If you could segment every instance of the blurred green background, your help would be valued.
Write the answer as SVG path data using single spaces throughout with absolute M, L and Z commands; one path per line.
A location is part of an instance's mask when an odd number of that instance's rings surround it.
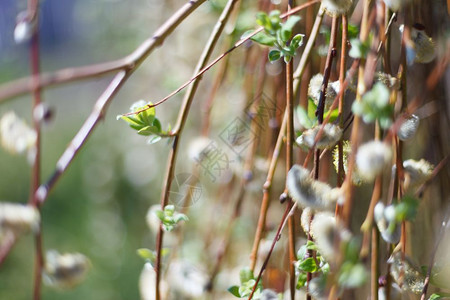
M 130 105 L 139 99 L 152 100 L 162 97 L 188 79 L 218 14 L 215 8 L 221 1 L 208 1 L 180 26 L 164 44 L 164 50 L 157 49 L 138 70 L 115 98 L 106 115 L 56 186 L 42 209 L 44 249 L 55 249 L 61 252 L 80 252 L 89 257 L 93 266 L 86 280 L 73 290 L 57 291 L 44 286 L 42 299 L 139 299 L 138 280 L 144 261 L 136 255 L 136 249 L 143 247 L 154 249 L 154 239 L 145 222 L 145 215 L 150 205 L 158 203 L 167 153 L 170 146 L 166 141 L 148 146 L 144 137 L 138 135 L 123 122 L 116 120 L 116 115 L 128 111 Z M 41 50 L 41 67 L 44 72 L 116 59 L 129 54 L 186 1 L 134 0 L 47 0 L 42 2 L 40 14 Z M 42 154 L 42 180 L 47 180 L 61 154 L 90 112 L 95 101 L 109 82 L 110 77 L 77 82 L 47 89 L 43 93 L 43 99 L 55 113 L 53 121 L 43 127 Z M 16 15 L 26 8 L 26 1 L 2 0 L 0 6 L 0 84 L 29 75 L 28 45 L 14 45 L 13 34 Z M 31 299 L 34 256 L 34 242 L 31 234 L 20 239 L 0 270 L 0 299 Z M 13 155 L 0 148 L 0 201 L 27 203 L 29 195 L 30 168 L 25 155 Z M 29 124 L 31 119 L 31 96 L 23 96 L 0 104 L 0 115 L 12 110 Z M 177 96 L 156 112 L 166 129 L 169 123 L 174 124 L 181 96 Z M 182 158 L 177 169 L 180 173 L 190 165 Z M 200 110 L 193 110 L 191 120 L 199 119 Z M 190 129 L 200 123 L 188 121 Z M 179 155 L 184 158 L 187 151 L 181 150 Z

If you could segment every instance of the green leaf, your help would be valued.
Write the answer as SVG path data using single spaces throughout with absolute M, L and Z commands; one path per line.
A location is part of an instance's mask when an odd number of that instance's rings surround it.
M 240 278 L 240 279 L 241 284 L 245 284 L 243 283 L 250 281 L 248 280 L 254 279 L 254 275 L 250 268 L 246 267 L 246 268 L 241 269 L 239 274 Z
M 233 295 L 238 298 L 241 298 L 239 291 L 239 286 L 234 285 L 236 286 L 232 286 L 228 288 L 228 292 L 229 292 Z
M 366 92 L 362 97 L 361 101 L 355 101 L 352 105 L 352 110 L 355 115 L 362 116 L 364 123 L 371 123 L 377 120 L 380 122 L 380 126 L 385 129 L 389 127 L 392 123 L 393 105 L 389 103 L 390 93 L 387 87 L 381 82 L 377 82 L 370 91 Z
M 359 263 L 355 264 L 347 262 L 342 265 L 339 276 L 338 281 L 340 286 L 348 288 L 354 288 L 358 287 L 362 285 L 366 282 L 368 276 L 366 271 L 363 265 Z
M 308 115 L 310 120 L 316 120 L 316 116 L 315 113 L 317 109 L 317 108 L 316 104 L 315 104 L 313 99 L 309 98 L 308 99 Z
M 251 37 L 251 40 L 262 45 L 270 46 L 274 46 L 276 41 L 276 38 L 267 34 L 267 33 L 260 32 L 255 35 Z
M 284 42 L 288 42 L 292 35 L 292 31 L 295 25 L 299 22 L 301 18 L 298 16 L 290 16 L 284 24 L 282 25 L 281 30 L 281 36 Z
M 348 38 L 351 39 L 356 39 L 359 35 L 359 27 L 356 25 L 352 24 L 348 24 Z M 342 25 L 341 26 L 342 28 Z
M 360 239 L 355 237 L 351 238 L 348 242 L 344 244 L 344 250 L 345 260 L 349 262 L 356 263 L 358 262 L 360 249 Z
M 307 272 L 313 273 L 317 271 L 319 269 L 314 258 L 310 257 L 300 262 L 299 267 L 302 271 Z
M 271 32 L 273 33 L 278 30 L 279 30 L 281 26 L 280 23 L 281 23 L 280 12 L 279 10 L 274 10 L 269 13 L 269 17 L 271 25 Z
M 450 299 L 450 294 L 448 293 L 438 292 L 440 293 L 434 293 L 427 299 L 430 300 L 447 299 Z
M 146 136 L 153 135 L 158 135 L 160 133 L 159 129 L 155 126 L 146 126 L 138 130 L 138 134 Z
M 261 26 L 265 28 L 266 29 L 271 24 L 270 21 L 269 16 L 264 12 L 258 12 L 256 16 L 256 23 Z
M 307 129 L 309 129 L 313 127 L 314 126 L 314 122 L 309 118 L 308 114 L 304 108 L 300 106 L 298 106 L 297 105 L 296 110 L 297 117 L 301 126 Z
M 181 221 L 187 221 L 189 220 L 187 216 L 184 214 L 178 213 L 180 214 L 178 214 L 174 217 L 174 221 L 177 223 Z
M 152 144 L 156 143 L 162 139 L 162 137 L 157 135 L 153 135 L 155 136 L 151 136 L 147 142 L 148 144 Z
M 130 126 L 132 125 L 142 127 L 144 125 L 145 125 L 141 120 L 137 119 L 133 116 L 118 116 L 118 118 L 123 120 L 130 124 Z
M 162 127 L 160 122 L 156 117 L 153 122 L 153 126 L 157 128 L 157 132 L 160 133 L 162 132 Z
M 149 249 L 145 248 L 141 248 L 136 250 L 137 254 L 142 258 L 151 262 L 154 262 L 156 260 L 156 256 L 154 252 Z
M 296 289 L 300 289 L 305 286 L 306 286 L 307 280 L 307 273 L 300 273 L 298 277 L 297 286 L 296 284 Z
M 303 39 L 305 35 L 303 34 L 296 34 L 292 39 L 290 45 L 295 49 L 296 49 L 303 45 Z
M 281 57 L 281 52 L 278 50 L 274 50 L 276 49 L 272 50 L 268 53 L 268 58 L 270 62 L 273 62 L 277 60 Z
M 307 250 L 306 245 L 302 245 L 297 252 L 297 260 L 301 261 L 305 257 L 306 253 Z
M 173 205 L 166 205 L 164 209 L 164 212 L 167 214 L 173 214 L 175 210 L 175 206 Z
M 351 48 L 349 52 L 349 55 L 354 58 L 364 58 L 366 57 L 369 50 L 369 46 L 367 44 L 363 43 L 358 39 L 353 39 L 349 42 L 351 42 Z
M 330 112 L 330 111 L 326 111 L 324 114 L 327 118 L 328 116 L 328 114 L 331 113 L 331 115 L 329 121 L 330 123 L 336 120 L 339 115 L 339 109 L 335 109 Z
M 170 252 L 170 248 L 162 248 L 161 251 L 161 257 L 163 257 L 169 254 Z
M 289 63 L 292 58 L 292 56 L 288 54 L 289 55 L 284 55 L 284 59 L 285 63 Z
M 307 250 L 319 251 L 318 250 L 318 248 L 313 241 L 308 240 L 306 246 Z
M 399 203 L 395 206 L 396 220 L 399 222 L 406 220 L 410 220 L 414 219 L 417 213 L 419 202 L 416 198 L 409 196 L 405 196 L 400 203 Z
M 162 221 L 163 221 L 165 217 L 165 213 L 161 210 L 157 209 L 159 210 L 155 210 L 154 212 L 157 217 Z

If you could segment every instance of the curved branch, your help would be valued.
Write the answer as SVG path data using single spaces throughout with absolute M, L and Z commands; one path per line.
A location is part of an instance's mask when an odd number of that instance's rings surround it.
M 177 26 L 191 13 L 206 0 L 190 0 L 174 14 L 160 27 L 154 33 L 151 37 L 146 40 L 135 50 L 130 54 L 121 59 L 102 63 L 79 67 L 63 69 L 55 72 L 48 73 L 27 77 L 10 82 L 0 86 L 0 102 L 33 91 L 34 88 L 41 88 L 54 85 L 66 83 L 83 79 L 88 79 L 94 77 L 104 76 L 117 71 L 124 70 L 131 72 L 138 68 L 141 63 L 146 59 L 155 48 L 162 44 L 166 37 L 170 35 Z

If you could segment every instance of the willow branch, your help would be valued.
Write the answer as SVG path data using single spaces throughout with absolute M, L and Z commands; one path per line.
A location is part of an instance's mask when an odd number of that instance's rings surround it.
M 169 193 L 176 163 L 176 159 L 180 137 L 184 127 L 189 111 L 191 104 L 201 79 L 197 77 L 197 78 L 189 88 L 183 100 L 178 117 L 174 132 L 176 132 L 172 147 L 169 153 L 167 169 L 161 199 L 161 209 L 164 209 L 168 202 Z M 195 69 L 194 74 L 198 74 L 199 70 L 203 69 L 210 57 L 221 34 L 228 18 L 237 0 L 229 0 L 214 28 L 206 45 Z M 161 262 L 161 252 L 163 241 L 163 236 L 164 232 L 161 224 L 157 235 L 156 248 L 156 260 L 155 264 L 156 280 L 155 299 L 160 300 L 160 294 Z
M 273 178 L 276 168 L 280 154 L 281 148 L 283 144 L 283 140 L 285 136 L 287 122 L 286 113 L 285 113 L 275 146 L 272 153 L 268 172 L 266 180 L 263 187 L 263 197 L 261 205 L 257 228 L 250 258 L 250 268 L 252 272 L 254 271 L 256 264 L 258 253 L 258 251 L 263 232 L 265 228 L 266 222 L 267 213 L 270 201 L 270 195 L 272 184 Z
M 294 119 L 293 88 L 293 60 L 291 59 L 286 65 L 286 113 L 287 117 L 286 138 L 286 178 L 293 164 L 294 127 Z M 295 227 L 294 214 L 288 218 L 288 229 L 289 233 L 288 238 L 289 267 L 289 283 L 291 300 L 295 300 L 295 288 L 296 284 L 295 268 L 294 263 L 296 259 L 295 246 Z M 293 200 L 288 196 L 288 203 Z M 288 11 L 290 7 L 288 4 Z
M 41 178 L 41 127 L 40 123 L 41 121 L 37 115 L 36 117 L 36 112 L 41 103 L 41 90 L 37 84 L 37 79 L 39 78 L 40 68 L 40 61 L 39 24 L 38 20 L 39 16 L 39 0 L 29 0 L 28 5 L 27 14 L 28 22 L 35 24 L 31 40 L 30 53 L 30 67 L 33 78 L 32 87 L 32 94 L 33 98 L 32 107 L 32 115 L 34 130 L 36 134 L 35 151 L 34 153 L 30 186 L 30 194 L 29 203 L 39 210 L 41 209 L 34 195 L 39 186 Z M 39 227 L 35 234 L 35 252 L 34 275 L 33 300 L 40 300 L 41 296 L 42 273 L 43 261 L 42 238 L 42 223 L 40 220 Z
M 306 65 L 309 59 L 310 54 L 313 47 L 321 25 L 323 18 L 325 12 L 323 6 L 321 6 L 318 12 L 312 29 L 301 58 L 297 68 L 294 73 L 293 78 L 294 98 L 296 97 L 300 84 L 301 79 L 306 68 Z
M 38 76 L 33 76 L 20 79 L 7 83 L 0 87 L 0 102 L 10 98 L 15 97 L 30 92 L 35 88 L 42 88 L 48 86 L 56 85 L 89 78 L 102 76 L 122 70 L 129 72 L 136 70 L 141 64 L 152 52 L 155 48 L 161 45 L 167 36 L 169 36 L 178 25 L 199 6 L 207 0 L 190 0 L 165 22 L 151 37 L 146 40 L 132 53 L 121 59 L 103 63 L 79 67 L 63 69 L 55 72 L 41 74 Z
M 346 199 L 343 209 L 343 219 L 346 226 L 350 229 L 351 220 L 350 220 L 353 203 L 353 195 L 352 174 L 355 163 L 355 155 L 351 155 L 348 164 L 348 171 L 343 186 L 346 193 L 345 199 Z M 364 0 L 363 7 L 363 15 L 361 24 L 360 39 L 364 43 L 369 35 L 369 11 L 371 0 Z M 356 153 L 360 138 L 359 130 L 361 122 L 360 116 L 355 115 L 354 117 L 351 135 L 352 153 Z M 362 95 L 366 92 L 366 87 L 364 81 L 364 74 L 365 72 L 364 61 L 361 61 L 358 73 L 358 80 L 356 96 L 356 101 L 361 101 Z
M 286 207 L 286 209 L 283 216 L 280 224 L 278 228 L 270 249 L 257 277 L 251 293 L 248 299 L 248 300 L 252 299 L 257 287 L 260 280 L 261 280 L 262 274 L 267 266 L 269 260 L 277 242 L 278 241 L 280 240 L 282 231 L 284 228 L 287 222 L 289 217 L 291 217 L 294 213 L 294 212 L 297 207 L 297 202 L 287 202 L 289 203 Z
M 249 40 L 255 35 L 263 30 L 263 27 L 260 27 L 245 37 L 240 39 L 235 45 L 225 52 L 220 55 L 209 64 L 204 67 L 197 72 L 194 76 L 168 95 L 152 104 L 148 104 L 146 107 L 140 110 L 130 113 L 123 114 L 126 116 L 129 115 L 137 114 L 153 107 L 155 107 L 165 102 L 185 88 L 198 78 L 202 76 L 208 70 L 234 50 Z M 302 10 L 303 9 L 308 7 L 318 2 L 320 0 L 313 0 L 297 7 L 284 14 L 280 16 L 283 19 Z
M 37 200 L 40 204 L 44 203 L 47 198 L 49 193 L 70 164 L 78 152 L 85 143 L 90 134 L 103 116 L 108 104 L 118 92 L 122 86 L 132 73 L 147 56 L 170 35 L 176 27 L 200 5 L 206 0 L 193 0 L 183 6 L 154 33 L 153 37 L 145 42 L 136 50 L 134 55 L 137 59 L 133 69 L 119 71 L 113 79 L 107 88 L 97 100 L 91 113 L 58 161 L 54 172 L 45 184 L 41 185 L 36 192 L 36 196 Z

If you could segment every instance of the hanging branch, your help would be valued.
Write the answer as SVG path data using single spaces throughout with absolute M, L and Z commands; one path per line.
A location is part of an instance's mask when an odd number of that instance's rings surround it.
M 267 256 L 263 263 L 263 264 L 257 277 L 251 293 L 248 299 L 248 300 L 252 299 L 257 287 L 260 280 L 261 280 L 262 274 L 267 266 L 269 260 L 277 242 L 281 237 L 282 230 L 283 230 L 287 222 L 288 218 L 292 216 L 294 212 L 297 207 L 297 202 L 288 202 L 288 204 L 285 211 L 272 243 L 271 247 Z
M 345 193 L 345 201 L 343 209 L 343 220 L 345 225 L 350 229 L 351 217 L 351 212 L 353 204 L 353 193 L 352 174 L 355 163 L 355 155 L 350 155 L 348 163 L 348 172 L 344 181 L 343 186 Z M 363 7 L 363 14 L 361 23 L 360 38 L 360 42 L 365 42 L 369 35 L 369 11 L 371 0 L 364 0 Z M 359 131 L 361 122 L 361 118 L 356 114 L 354 117 L 351 135 L 352 153 L 357 153 L 360 138 Z M 358 72 L 358 81 L 355 101 L 361 101 L 362 95 L 366 92 L 366 87 L 364 83 L 365 61 L 362 59 Z
M 259 246 L 265 226 L 267 213 L 270 200 L 270 194 L 273 176 L 276 168 L 284 136 L 285 136 L 285 130 L 287 122 L 287 115 L 284 114 L 283 120 L 272 156 L 266 181 L 263 187 L 263 198 L 254 241 L 251 254 L 250 264 L 250 268 L 253 272 L 256 264 Z M 300 81 L 310 55 L 314 43 L 318 34 L 321 22 L 322 22 L 324 11 L 321 7 L 317 14 L 313 28 L 310 34 L 298 66 L 293 75 L 293 95 L 296 95 L 300 85 Z
M 169 193 L 176 163 L 176 158 L 178 149 L 179 139 L 183 130 L 189 111 L 193 99 L 200 81 L 200 77 L 196 77 L 199 79 L 194 81 L 187 91 L 180 109 L 176 125 L 174 131 L 176 133 L 168 158 L 168 163 L 163 189 L 161 196 L 161 208 L 163 211 L 168 202 Z M 210 57 L 221 34 L 237 0 L 229 0 L 213 30 L 207 43 L 199 60 L 194 74 L 196 74 L 203 69 Z M 160 290 L 161 266 L 161 252 L 162 248 L 164 231 L 161 223 L 158 231 L 156 243 L 156 260 L 155 265 L 156 279 L 155 300 L 161 300 Z
M 40 211 L 40 205 L 36 200 L 35 193 L 39 186 L 41 178 L 40 176 L 41 170 L 41 131 L 40 120 L 36 113 L 37 110 L 41 104 L 41 90 L 38 86 L 37 82 L 39 77 L 40 69 L 39 20 L 39 0 L 28 0 L 27 16 L 28 22 L 35 25 L 32 30 L 33 30 L 30 49 L 30 67 L 33 78 L 32 87 L 32 94 L 33 98 L 32 109 L 32 116 L 34 128 L 36 135 L 35 150 L 34 154 L 30 186 L 30 194 L 29 203 L 35 207 Z M 39 300 L 41 297 L 42 270 L 44 261 L 43 257 L 42 242 L 42 223 L 40 220 L 39 227 L 35 234 L 35 254 L 34 277 L 33 300 Z
M 285 64 L 286 78 L 286 109 L 285 109 L 287 118 L 286 135 L 286 179 L 289 171 L 293 165 L 293 149 L 295 132 L 294 134 L 294 116 L 293 83 L 293 59 L 291 59 Z M 289 264 L 289 284 L 291 300 L 295 300 L 295 289 L 296 285 L 295 266 L 294 264 L 296 260 L 295 241 L 295 227 L 294 212 L 288 219 L 288 242 Z M 289 0 L 287 10 L 289 12 L 293 4 L 293 0 Z M 288 203 L 293 201 L 288 195 L 287 200 Z M 287 190 L 287 185 L 284 189 Z

